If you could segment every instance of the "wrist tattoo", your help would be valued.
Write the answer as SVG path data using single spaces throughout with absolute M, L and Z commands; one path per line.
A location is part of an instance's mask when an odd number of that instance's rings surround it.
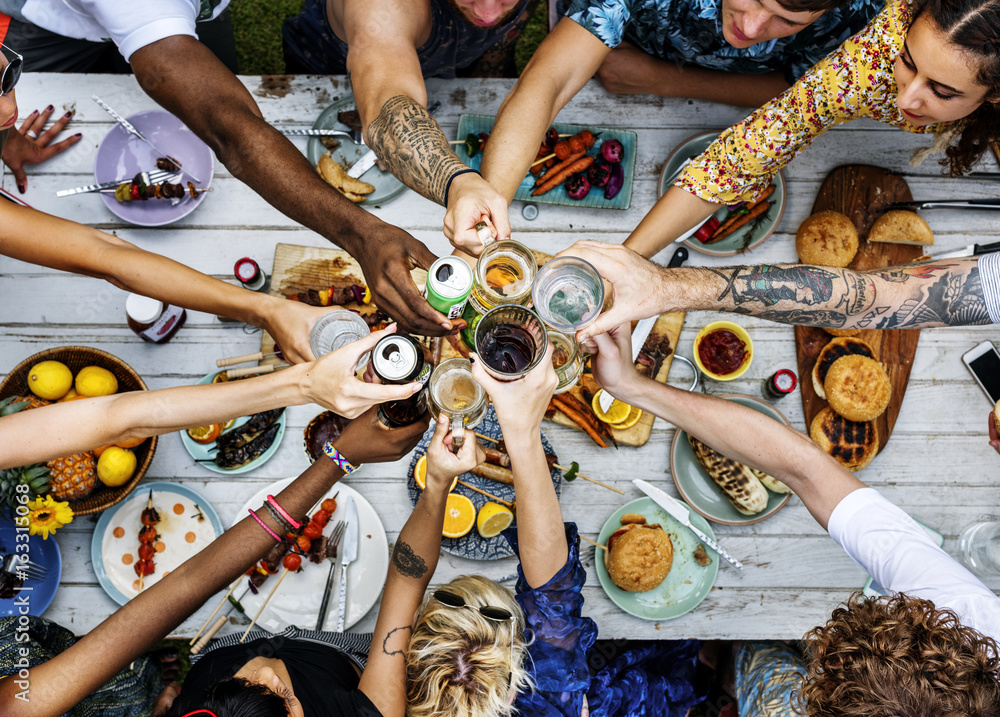
M 388 646 L 389 641 L 397 632 L 404 631 L 412 632 L 412 626 L 408 625 L 392 628 L 383 640 L 382 647 L 383 654 L 390 656 L 405 655 L 405 649 L 401 650 L 390 650 Z
M 447 182 L 455 172 L 468 168 L 453 152 L 442 130 L 425 108 L 408 96 L 398 95 L 389 99 L 383 106 L 379 114 L 368 127 L 370 146 L 395 176 L 420 194 L 444 206 Z
M 404 576 L 419 579 L 427 573 L 428 569 L 426 563 L 421 556 L 417 555 L 409 545 L 401 540 L 397 540 L 392 557 L 393 563 L 399 573 Z

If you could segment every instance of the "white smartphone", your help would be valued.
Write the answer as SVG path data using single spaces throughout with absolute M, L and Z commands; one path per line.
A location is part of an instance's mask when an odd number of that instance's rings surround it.
M 1000 354 L 991 341 L 984 341 L 963 355 L 963 361 L 977 382 L 992 403 L 1000 402 Z

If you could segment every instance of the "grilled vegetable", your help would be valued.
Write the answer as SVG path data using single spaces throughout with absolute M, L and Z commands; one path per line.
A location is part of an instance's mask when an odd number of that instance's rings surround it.
M 271 447 L 281 427 L 280 424 L 274 423 L 248 443 L 233 449 L 220 450 L 214 461 L 219 468 L 226 469 L 231 469 L 240 467 L 259 457 Z
M 571 176 L 566 182 L 566 187 L 569 197 L 575 200 L 583 200 L 591 190 L 591 184 L 585 173 L 581 173 Z
M 689 442 L 697 460 L 738 511 L 745 515 L 754 515 L 761 512 L 767 507 L 768 495 L 757 476 L 747 467 L 740 463 L 719 453 L 688 433 Z
M 277 421 L 284 409 L 280 408 L 254 414 L 246 423 L 223 434 L 217 439 L 216 446 L 220 452 L 230 451 L 248 444 L 272 424 Z
M 602 157 L 608 162 L 613 164 L 621 162 L 624 156 L 624 147 L 620 141 L 614 139 L 610 139 L 603 142 L 600 149 Z
M 602 159 L 598 159 L 592 164 L 588 171 L 588 177 L 591 183 L 595 187 L 602 188 L 606 186 L 611 176 L 612 171 L 610 165 Z
M 611 174 L 605 186 L 604 195 L 606 199 L 613 199 L 621 190 L 624 184 L 624 169 L 620 163 L 611 164 Z
M 750 469 L 757 477 L 764 486 L 764 487 L 773 492 L 781 494 L 787 494 L 792 492 L 790 488 L 785 484 L 772 476 L 758 469 L 750 467 Z

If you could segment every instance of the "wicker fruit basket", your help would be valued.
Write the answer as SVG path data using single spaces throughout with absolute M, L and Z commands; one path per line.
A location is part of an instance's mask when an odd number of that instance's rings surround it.
M 26 383 L 29 369 L 40 361 L 51 360 L 62 362 L 75 374 L 83 368 L 92 365 L 107 369 L 116 377 L 119 386 L 118 393 L 148 389 L 143 380 L 128 364 L 111 354 L 99 349 L 82 346 L 64 346 L 45 350 L 29 357 L 14 367 L 0 385 L 0 400 L 13 396 L 26 396 L 31 394 Z M 153 436 L 133 449 L 137 460 L 137 467 L 129 482 L 117 487 L 109 487 L 98 481 L 95 490 L 84 498 L 69 502 L 76 516 L 97 513 L 122 501 L 138 484 L 151 464 L 157 443 L 157 437 Z

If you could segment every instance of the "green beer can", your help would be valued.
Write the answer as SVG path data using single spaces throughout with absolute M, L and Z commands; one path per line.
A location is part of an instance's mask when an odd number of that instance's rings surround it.
M 455 319 L 461 316 L 473 286 L 473 279 L 471 267 L 462 258 L 454 256 L 444 256 L 435 261 L 429 269 L 424 295 L 430 305 L 451 319 Z

